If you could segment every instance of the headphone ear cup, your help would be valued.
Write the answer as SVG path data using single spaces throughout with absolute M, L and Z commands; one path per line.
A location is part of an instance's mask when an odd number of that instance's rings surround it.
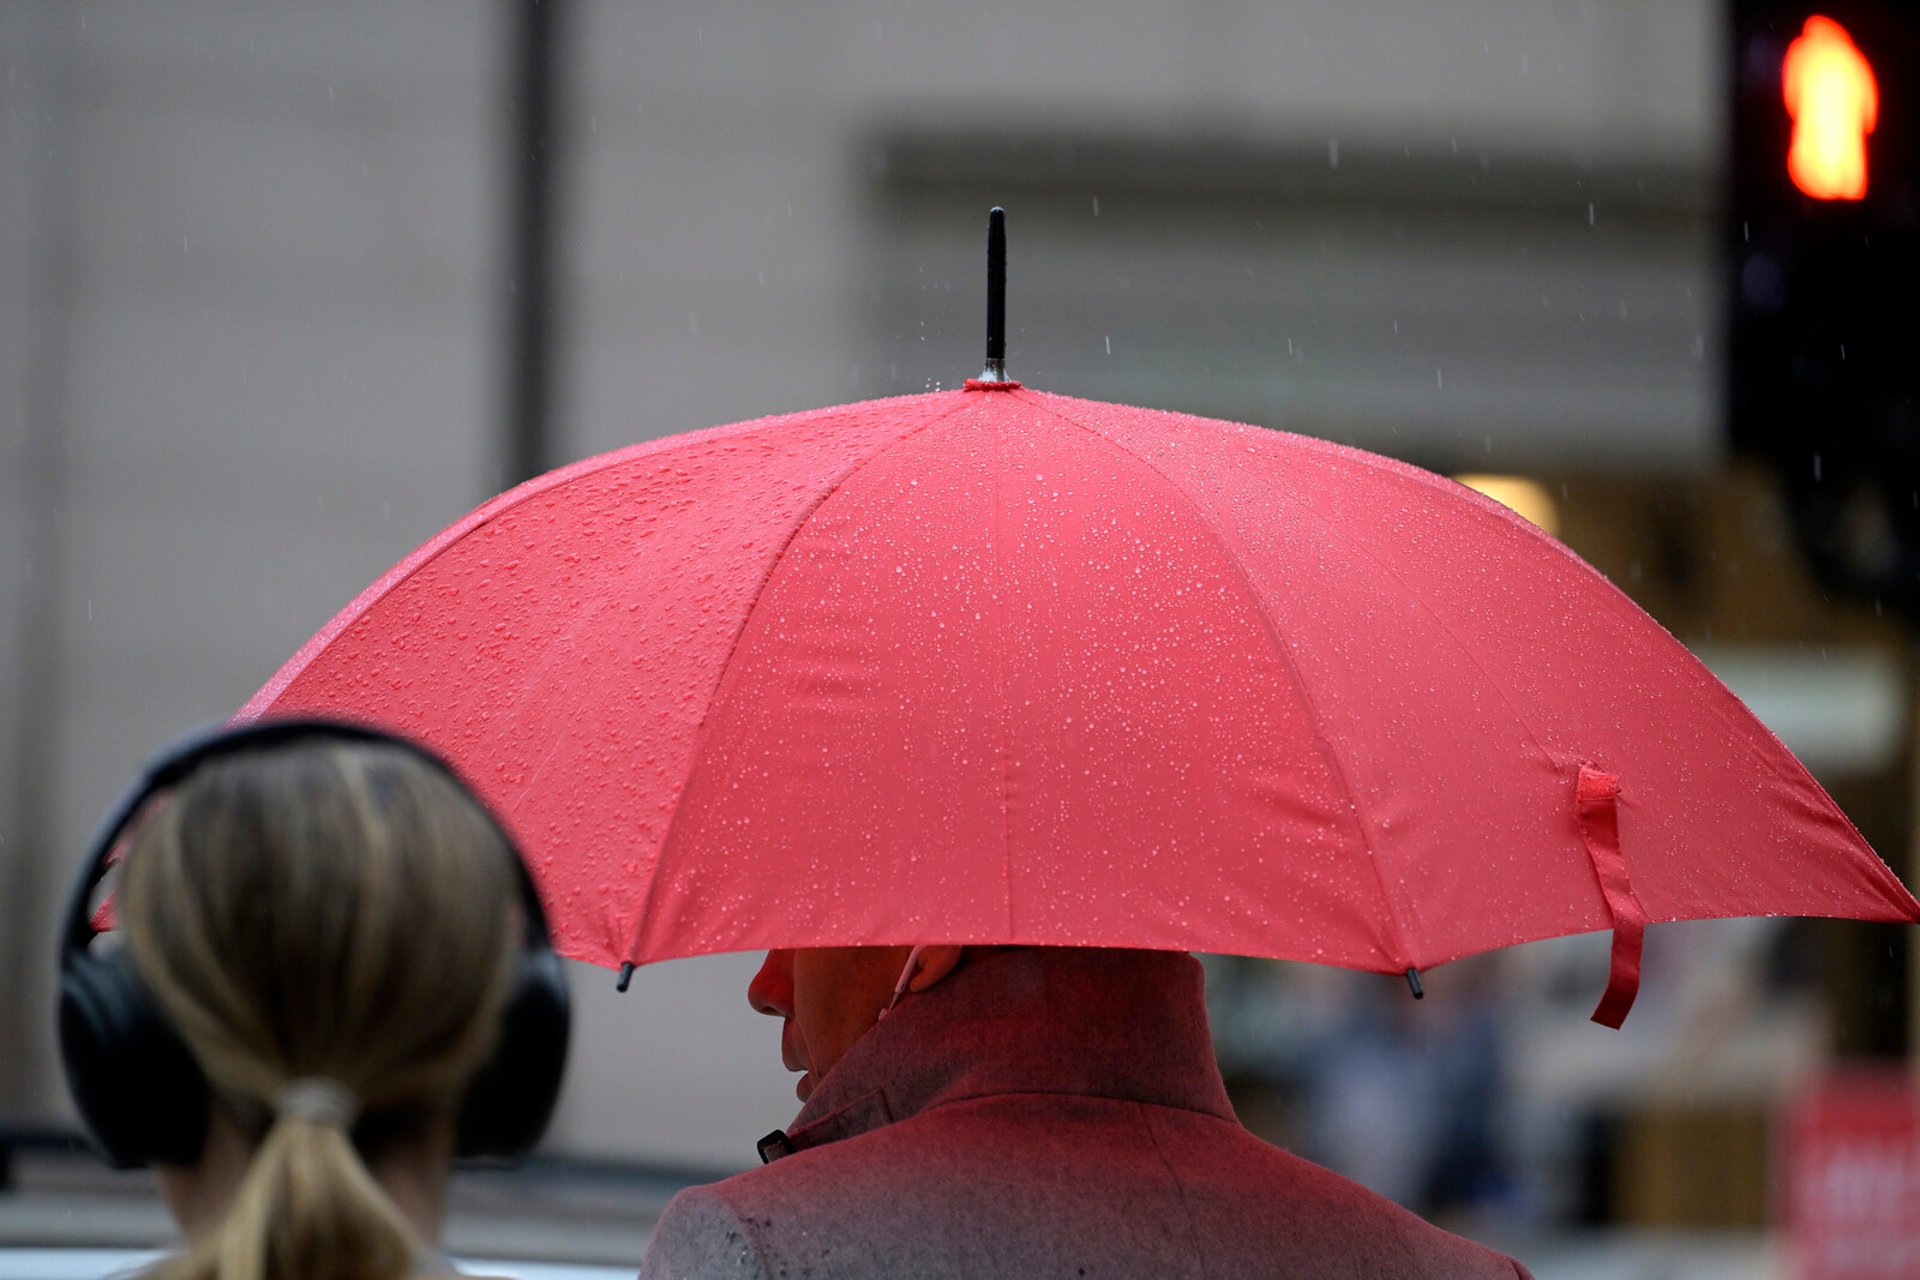
M 570 1035 L 570 995 L 564 969 L 557 955 L 543 945 L 530 945 L 521 952 L 513 989 L 504 1008 L 498 1045 L 473 1078 L 461 1111 L 455 1153 L 462 1159 L 516 1159 L 530 1150 L 544 1133 L 556 1104 L 564 1074 Z
M 59 1035 L 64 1073 L 81 1117 L 115 1168 L 136 1168 L 152 1163 L 186 1166 L 197 1162 L 203 1149 L 209 1117 L 210 1096 L 205 1077 L 188 1048 L 165 1020 L 124 950 L 104 955 L 77 955 L 64 968 L 60 984 Z

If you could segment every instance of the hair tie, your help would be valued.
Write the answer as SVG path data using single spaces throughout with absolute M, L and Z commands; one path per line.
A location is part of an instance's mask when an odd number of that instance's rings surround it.
M 352 1091 L 337 1081 L 323 1077 L 301 1077 L 290 1081 L 278 1090 L 274 1099 L 273 1109 L 276 1117 L 296 1119 L 343 1130 L 350 1129 L 360 1111 L 358 1099 Z

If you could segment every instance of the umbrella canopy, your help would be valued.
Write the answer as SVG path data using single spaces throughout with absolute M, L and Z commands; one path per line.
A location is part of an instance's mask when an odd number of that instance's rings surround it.
M 458 763 L 524 842 L 565 954 L 610 966 L 735 949 L 938 941 L 1199 949 L 1402 973 L 1529 939 L 1616 927 L 1612 1023 L 1631 999 L 1645 921 L 1780 914 L 1920 920 L 1920 907 L 1793 756 L 1679 643 L 1588 565 L 1516 515 L 1456 483 L 1388 458 L 1272 430 L 974 382 L 964 389 L 765 419 L 650 442 L 564 467 L 491 501 L 423 546 L 351 603 L 248 703 L 241 717 L 300 712 L 357 716 L 423 738 Z

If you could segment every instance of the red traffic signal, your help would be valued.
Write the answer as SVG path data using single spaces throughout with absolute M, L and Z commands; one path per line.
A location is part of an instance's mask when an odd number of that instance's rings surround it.
M 1878 113 L 1877 84 L 1870 64 L 1841 24 L 1817 14 L 1807 19 L 1802 32 L 1789 46 L 1782 67 L 1782 88 L 1793 127 L 1788 159 L 1789 174 L 1802 192 L 1820 200 L 1857 200 L 1865 196 L 1868 180 L 1866 137 L 1875 127 Z

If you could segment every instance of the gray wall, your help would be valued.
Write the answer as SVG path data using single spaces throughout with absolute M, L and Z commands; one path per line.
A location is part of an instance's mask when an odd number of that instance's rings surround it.
M 1719 338 L 1706 190 L 1719 162 L 1719 8 L 1709 3 L 1356 2 L 1351 4 L 598 5 L 579 50 L 589 164 L 581 176 L 574 435 L 580 454 L 671 429 L 954 383 L 978 369 L 980 233 L 988 203 L 1010 206 L 1014 373 L 1048 389 L 1248 416 L 1393 448 L 1397 430 L 1480 441 L 1493 408 L 1516 467 L 1570 454 L 1583 465 L 1707 466 L 1718 449 L 1711 397 Z M 1211 364 L 1169 362 L 1155 322 L 1172 302 L 1187 333 L 1204 323 L 1223 349 Z M 1045 144 L 1061 138 L 1081 143 L 1077 164 Z M 1437 387 L 1431 350 L 1455 366 Z M 1221 394 L 1222 377 L 1267 384 Z
M 5 620 L 15 646 L 1 676 L 10 729 L 0 825 L 7 847 L 7 1102 L 34 1115 L 52 1107 L 46 1040 L 46 920 L 94 819 L 143 756 L 177 733 L 225 716 L 313 629 L 404 549 L 471 504 L 489 486 L 496 182 L 489 132 L 497 43 L 488 11 L 459 3 L 399 6 L 77 5 L 6 5 L 5 271 L 4 393 L 7 415 Z
M 1502 414 L 1501 465 L 1709 466 L 1717 454 L 1708 187 L 1718 162 L 1717 8 L 1709 3 L 1483 0 L 1148 5 L 715 4 L 579 5 L 565 58 L 575 89 L 559 461 L 713 422 L 955 383 L 977 365 L 979 227 L 994 198 L 1014 210 L 1014 372 L 1037 386 L 1289 422 L 1375 444 L 1405 435 L 1428 461 L 1482 448 L 1483 421 Z M 62 1118 L 48 1038 L 50 919 L 91 824 L 142 757 L 180 731 L 228 714 L 335 610 L 416 543 L 498 488 L 505 9 L 450 0 L 316 5 L 0 3 L 0 635 L 0 1117 Z M 564 1150 L 736 1166 L 794 1107 L 770 1026 L 744 1010 L 747 958 L 663 965 L 616 1003 L 607 974 L 586 973 L 580 1062 L 553 1141 Z M 1425 390 L 1434 351 L 1381 336 L 1399 316 L 1459 328 L 1454 394 Z M 1197 315 L 1223 334 L 1218 369 L 1164 355 Z M 1251 200 L 1266 200 L 1292 239 L 1250 231 Z M 1287 379 L 1264 380 L 1290 336 L 1306 351 Z M 1102 163 L 1060 158 L 1061 139 L 1103 143 Z M 1527 398 L 1543 367 L 1582 393 Z M 1549 324 L 1516 323 L 1515 307 L 1545 293 Z M 1213 151 L 1184 177 L 1167 167 L 1201 141 Z M 1299 227 L 1366 226 L 1328 246 Z M 1230 269 L 1253 264 L 1268 276 L 1228 289 Z

